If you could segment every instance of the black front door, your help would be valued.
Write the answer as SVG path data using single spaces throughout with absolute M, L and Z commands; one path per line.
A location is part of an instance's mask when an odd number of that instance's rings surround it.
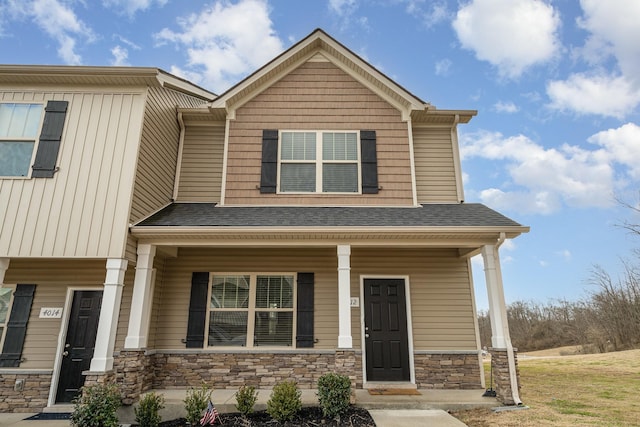
M 368 381 L 409 381 L 410 377 L 405 293 L 405 283 L 403 279 L 364 279 L 365 331 L 366 371 Z
M 102 291 L 75 291 L 72 304 L 66 338 L 56 397 L 56 403 L 70 402 L 78 396 L 85 379 L 82 372 L 90 369 L 90 363 L 93 356 L 102 299 Z

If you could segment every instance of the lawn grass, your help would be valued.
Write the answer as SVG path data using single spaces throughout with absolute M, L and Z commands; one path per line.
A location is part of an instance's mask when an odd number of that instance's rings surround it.
M 521 399 L 530 409 L 495 413 L 486 409 L 479 409 L 457 412 L 452 414 L 471 427 L 498 426 L 572 426 L 640 426 L 640 349 L 622 352 L 588 355 L 577 355 L 539 358 L 535 357 L 519 357 L 521 392 Z M 485 363 L 485 371 L 488 378 L 488 363 Z

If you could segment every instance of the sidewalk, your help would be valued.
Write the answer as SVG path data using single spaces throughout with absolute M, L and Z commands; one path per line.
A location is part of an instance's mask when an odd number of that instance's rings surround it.
M 476 407 L 494 407 L 499 405 L 495 398 L 482 397 L 484 390 L 419 390 L 420 395 L 403 395 L 399 396 L 379 395 L 370 395 L 367 390 L 356 390 L 356 406 L 367 408 L 378 427 L 404 427 L 425 426 L 462 427 L 466 425 L 450 415 L 446 411 L 456 409 L 466 409 Z M 23 420 L 34 414 L 0 414 L 0 427 L 69 427 L 69 420 L 27 421 Z M 163 394 L 165 398 L 165 407 L 160 414 L 164 420 L 179 418 L 184 416 L 183 400 L 186 395 L 186 390 L 153 390 L 157 393 Z M 212 400 L 220 413 L 236 412 L 235 390 L 213 390 Z M 133 407 L 122 407 L 118 414 L 121 422 L 126 425 L 134 422 Z M 303 405 L 309 406 L 318 405 L 316 390 L 302 390 Z M 260 410 L 266 409 L 266 404 L 272 390 L 261 389 L 259 393 L 255 409 Z M 73 407 L 66 406 L 63 411 L 70 411 Z M 48 408 L 53 411 L 58 408 Z

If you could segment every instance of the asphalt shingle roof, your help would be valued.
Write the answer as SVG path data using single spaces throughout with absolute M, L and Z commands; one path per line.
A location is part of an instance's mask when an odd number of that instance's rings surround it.
M 522 227 L 522 225 L 481 204 L 473 203 L 451 204 L 430 204 L 419 207 L 327 207 L 291 206 L 221 207 L 213 203 L 173 203 L 140 223 L 137 227 L 268 227 Z

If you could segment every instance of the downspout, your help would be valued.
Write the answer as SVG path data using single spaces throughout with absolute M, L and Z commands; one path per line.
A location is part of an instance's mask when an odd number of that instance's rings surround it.
M 503 332 L 504 336 L 509 338 L 506 340 L 506 346 L 509 370 L 510 381 L 511 385 L 512 397 L 515 405 L 522 405 L 523 403 L 520 398 L 518 388 L 518 382 L 515 359 L 514 349 L 512 344 L 508 327 L 508 323 L 504 326 L 507 330 Z M 495 246 L 496 255 L 498 253 L 499 247 L 503 244 L 506 239 L 506 234 L 502 231 Z M 501 268 L 500 263 L 497 263 L 497 268 Z M 502 274 L 500 270 L 500 280 L 502 280 Z
M 176 168 L 176 173 L 174 181 L 173 195 L 172 197 L 174 202 L 177 199 L 178 195 L 179 181 L 181 172 L 181 168 L 183 152 L 184 141 L 185 133 L 185 128 L 182 111 L 177 113 L 177 118 L 180 130 L 179 140 L 178 153 Z

